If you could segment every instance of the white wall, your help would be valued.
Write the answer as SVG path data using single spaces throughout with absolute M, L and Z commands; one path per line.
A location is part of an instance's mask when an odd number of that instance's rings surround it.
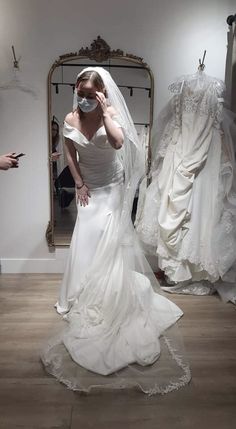
M 142 2 L 138 0 L 0 0 L 0 84 L 9 80 L 12 76 L 12 62 L 11 45 L 14 44 L 17 56 L 21 56 L 20 64 L 22 81 L 34 87 L 38 94 L 37 100 L 17 91 L 0 91 L 0 153 L 23 151 L 28 155 L 20 161 L 20 168 L 5 172 L 0 171 L 0 193 L 1 211 L 0 234 L 0 256 L 2 263 L 2 272 L 58 272 L 63 270 L 67 249 L 49 252 L 45 238 L 45 232 L 49 217 L 49 184 L 47 159 L 48 155 L 47 136 L 46 79 L 51 65 L 61 54 L 77 51 L 81 47 L 88 46 L 100 34 L 113 49 L 120 48 L 127 52 L 142 56 L 151 67 L 154 73 L 156 86 L 155 95 L 156 114 L 169 98 L 167 87 L 177 76 L 187 73 L 193 73 L 197 70 L 198 60 L 207 49 L 206 61 L 208 74 L 224 79 L 227 36 L 226 16 L 236 13 L 235 0 L 146 0 Z

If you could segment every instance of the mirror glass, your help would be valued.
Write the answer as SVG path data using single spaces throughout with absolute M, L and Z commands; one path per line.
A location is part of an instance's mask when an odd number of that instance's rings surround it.
M 69 246 L 77 214 L 75 198 L 74 180 L 67 165 L 67 161 L 64 153 L 63 136 L 62 132 L 64 119 L 67 113 L 72 111 L 74 87 L 77 75 L 82 70 L 90 65 L 103 67 L 110 72 L 113 78 L 120 89 L 124 97 L 136 127 L 138 133 L 146 149 L 146 161 L 147 171 L 150 160 L 150 152 L 149 148 L 150 130 L 152 121 L 153 99 L 153 81 L 151 72 L 148 66 L 139 58 L 132 56 L 109 57 L 103 61 L 97 61 L 85 57 L 75 56 L 72 54 L 61 56 L 59 61 L 55 62 L 49 74 L 48 85 L 49 131 L 50 187 L 51 185 L 51 217 L 46 234 L 49 246 Z M 134 213 L 137 202 L 138 194 L 134 203 Z

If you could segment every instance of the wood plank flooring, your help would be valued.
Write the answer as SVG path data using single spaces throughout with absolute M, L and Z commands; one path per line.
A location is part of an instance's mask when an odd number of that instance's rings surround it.
M 217 295 L 202 297 L 168 295 L 168 297 L 179 305 L 185 313 L 179 324 L 185 341 L 185 347 L 190 360 L 193 378 L 189 386 L 167 395 L 149 397 L 138 391 L 93 392 L 87 395 L 73 392 L 45 372 L 39 360 L 39 353 L 45 339 L 58 324 L 64 323 L 53 307 L 56 300 L 61 278 L 60 274 L 31 274 L 15 275 L 5 274 L 0 276 L 0 429 L 22 428 L 27 429 L 50 429 L 54 428 L 69 429 L 189 429 L 234 429 L 236 425 L 236 307 L 222 302 Z

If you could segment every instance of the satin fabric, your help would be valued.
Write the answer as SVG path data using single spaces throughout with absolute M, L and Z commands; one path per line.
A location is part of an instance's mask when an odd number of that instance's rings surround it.
M 236 231 L 235 164 L 233 152 L 233 143 L 228 124 L 225 128 L 222 92 L 224 88 L 223 83 L 200 72 L 195 75 L 183 77 L 169 88 L 175 94 L 161 115 L 162 129 L 157 139 L 153 139 L 152 183 L 145 191 L 145 199 L 136 222 L 136 227 L 141 239 L 150 247 L 150 252 L 157 255 L 160 268 L 164 271 L 169 280 L 175 283 L 206 280 L 213 283 L 221 279 L 236 281 L 236 270 L 230 271 L 235 262 L 236 248 Z M 199 293 L 201 294 L 201 286 L 199 282 Z
M 109 145 L 104 127 L 100 128 L 89 142 L 81 132 L 65 123 L 64 130 L 64 135 L 72 140 L 79 154 L 80 166 L 84 181 L 90 188 L 91 196 L 87 207 L 78 205 L 78 214 L 71 243 L 69 255 L 61 287 L 59 300 L 56 305 L 58 313 L 65 314 L 64 318 L 69 323 L 69 327 L 64 334 L 62 340 L 73 361 L 87 369 L 102 375 L 108 375 L 132 363 L 136 362 L 144 366 L 148 365 L 156 361 L 160 355 L 160 344 L 159 337 L 165 330 L 176 322 L 183 313 L 176 305 L 163 296 L 154 292 L 147 276 L 135 271 L 134 252 L 128 235 L 118 247 L 116 242 L 121 211 L 121 205 L 123 192 L 122 169 L 115 150 Z M 97 183 L 98 187 L 93 187 Z

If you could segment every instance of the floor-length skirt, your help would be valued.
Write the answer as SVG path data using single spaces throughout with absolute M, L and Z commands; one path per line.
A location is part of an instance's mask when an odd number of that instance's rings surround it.
M 46 370 L 73 390 L 89 391 L 93 387 L 104 387 L 121 388 L 137 386 L 146 393 L 165 393 L 185 385 L 190 379 L 190 372 L 179 333 L 175 323 L 184 314 L 178 307 L 164 296 L 152 271 L 145 258 L 137 237 L 131 223 L 124 236 L 120 236 L 120 226 L 123 185 L 118 184 L 92 190 L 88 206 L 84 207 L 78 206 L 78 213 L 56 311 L 64 313 L 65 327 L 48 340 L 41 354 L 41 358 Z

